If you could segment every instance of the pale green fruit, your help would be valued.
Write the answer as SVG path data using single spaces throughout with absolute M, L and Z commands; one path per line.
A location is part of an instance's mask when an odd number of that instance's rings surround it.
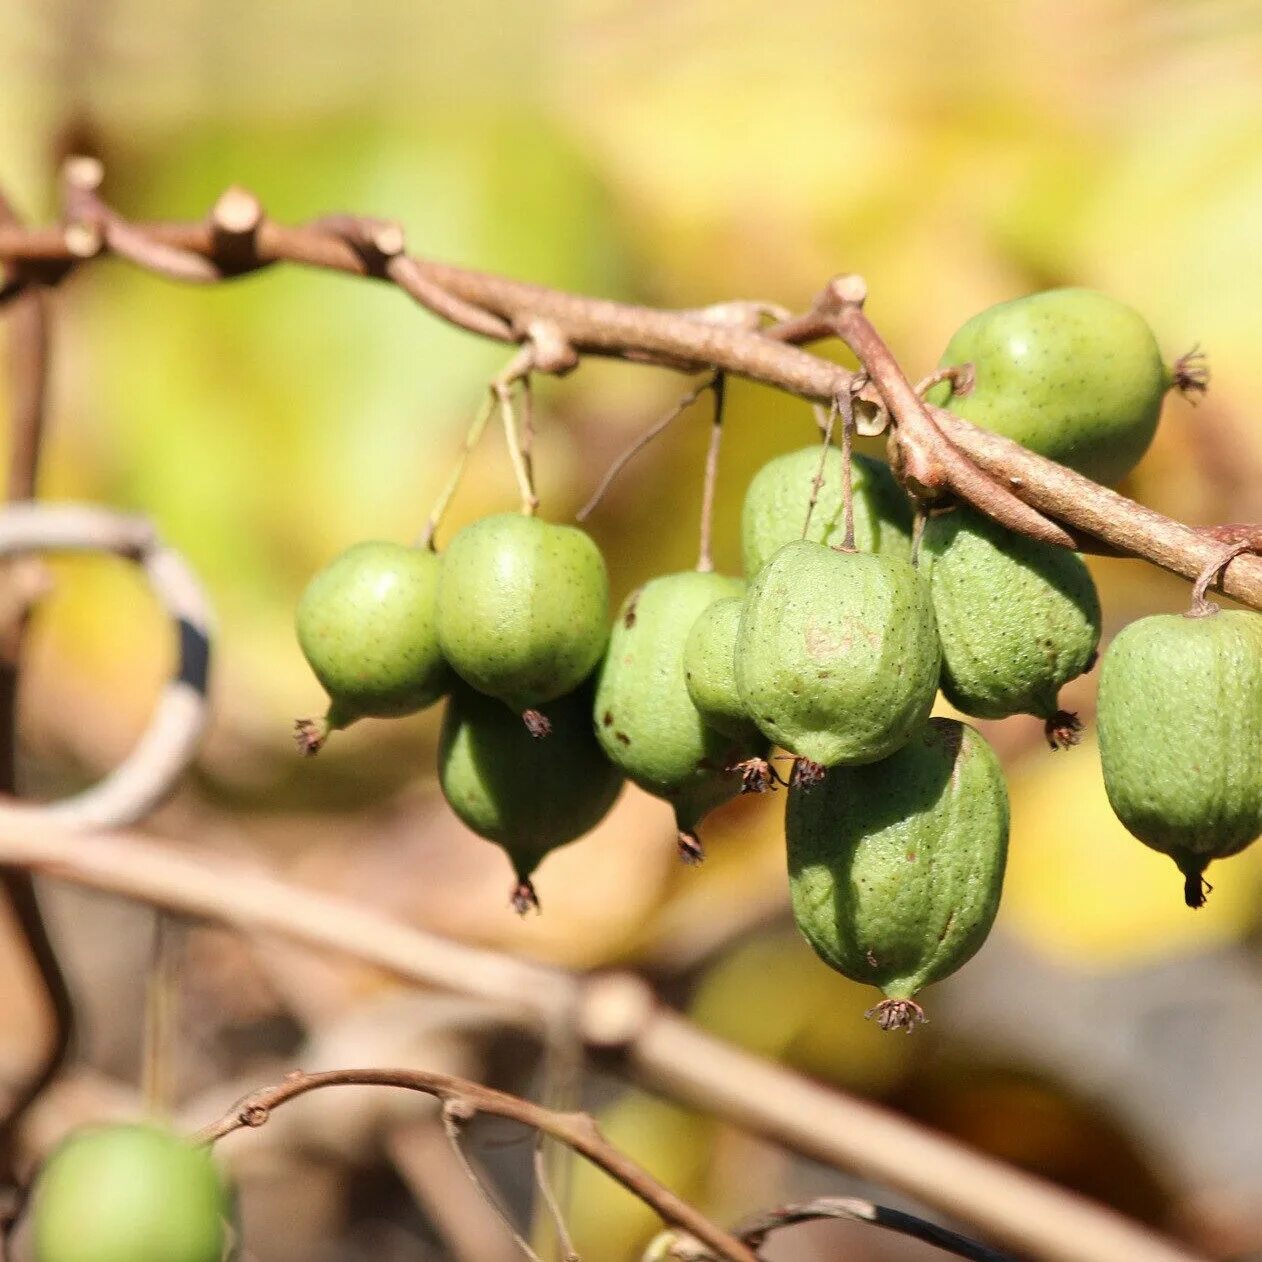
M 708 725 L 688 694 L 683 659 L 689 633 L 698 616 L 715 600 L 741 596 L 743 581 L 711 573 L 687 571 L 654 578 L 629 596 L 617 616 L 598 681 L 594 710 L 597 735 L 606 754 L 636 785 L 673 804 L 682 852 L 686 858 L 700 857 L 695 827 L 706 813 L 741 790 L 738 763 L 767 752 L 763 741 L 754 749 Z
M 1185 901 L 1193 908 L 1205 903 L 1204 870 L 1211 860 L 1238 853 L 1262 832 L 1262 614 L 1219 610 L 1207 615 L 1154 615 L 1133 622 L 1116 637 L 1102 658 L 1098 708 L 1100 750 L 1105 787 L 1113 809 L 1128 830 L 1147 845 L 1172 857 L 1185 878 Z
M 1026 712 L 1044 719 L 1049 741 L 1056 745 L 1074 743 L 1079 725 L 1075 716 L 1058 708 L 1060 687 L 1092 667 L 1100 635 L 1101 612 L 1095 584 L 1080 555 L 1015 533 L 975 510 L 960 508 L 927 521 L 922 545 L 921 569 L 929 582 L 943 654 L 941 685 L 943 693 L 956 708 L 972 716 L 995 719 Z
M 599 662 L 608 634 L 608 582 L 603 557 L 590 535 L 576 528 L 510 513 L 484 518 L 459 531 L 447 548 L 438 591 L 437 613 L 439 644 L 452 667 L 472 688 L 501 700 L 517 713 L 528 712 L 577 688 Z
M 352 546 L 312 577 L 301 596 L 296 611 L 296 629 L 301 650 L 331 699 L 328 714 L 322 723 L 299 723 L 300 741 L 307 753 L 316 753 L 329 729 L 342 728 L 362 717 L 396 717 L 427 707 L 447 691 L 452 679 L 438 644 L 434 607 L 441 559 L 432 551 L 385 541 L 365 541 Z
M 684 648 L 684 673 L 689 696 L 708 724 L 727 736 L 753 746 L 759 743 L 758 729 L 749 717 L 737 689 L 735 671 L 735 650 L 743 604 L 740 597 L 730 597 L 713 602 L 698 616 L 689 633 Z
M 909 740 L 928 718 L 938 686 L 940 651 L 929 588 L 909 562 L 896 557 L 840 552 L 812 541 L 799 541 L 783 546 L 759 573 L 746 595 L 737 641 L 736 675 L 740 696 L 750 716 L 769 740 L 818 766 L 871 762 L 888 756 Z
M 997 432 L 1103 483 L 1115 483 L 1136 465 L 1153 439 L 1164 395 L 1172 382 L 1150 327 L 1134 309 L 1104 294 L 1080 287 L 1040 292 L 999 304 L 974 316 L 956 332 L 943 355 L 941 366 L 974 365 L 972 391 L 952 394 L 949 384 L 936 388 L 928 396 L 974 424 Z
M 912 999 L 921 988 L 954 972 L 976 953 L 991 930 L 1000 902 L 1009 834 L 1009 800 L 998 758 L 970 725 L 935 717 L 892 757 L 864 766 L 830 768 L 818 785 L 790 787 L 786 819 L 790 888 L 796 924 L 822 960 L 851 979 L 879 987 L 888 998 L 873 1010 L 884 1028 L 912 1028 L 924 1015 Z
M 448 701 L 438 749 L 438 776 L 444 796 L 460 819 L 477 834 L 501 846 L 511 861 L 518 881 L 511 900 L 519 913 L 539 905 L 530 876 L 548 852 L 587 833 L 607 814 L 618 794 L 624 778 L 600 750 L 591 725 L 592 692 L 588 686 L 542 706 L 542 713 L 551 727 L 547 741 L 536 740 L 514 714 L 496 700 L 459 683 Z
M 761 468 L 750 482 L 743 505 L 740 527 L 745 574 L 752 578 L 782 545 L 803 538 L 803 525 L 823 453 L 820 444 L 776 457 Z M 910 558 L 912 514 L 909 501 L 885 463 L 857 453 L 851 460 L 856 550 Z M 827 448 L 824 473 L 805 538 L 837 546 L 844 540 L 843 461 L 839 449 Z
M 33 1190 L 33 1236 L 36 1262 L 220 1262 L 225 1242 L 226 1193 L 207 1149 L 194 1146 L 169 1131 L 146 1125 L 110 1125 L 76 1131 L 52 1153 L 40 1171 Z

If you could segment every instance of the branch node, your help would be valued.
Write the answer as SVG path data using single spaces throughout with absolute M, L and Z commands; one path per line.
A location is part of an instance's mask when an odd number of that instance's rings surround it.
M 65 226 L 62 234 L 67 250 L 74 258 L 84 260 L 92 258 L 100 254 L 104 246 L 104 234 L 98 224 L 85 220 L 74 220 Z
M 579 365 L 580 357 L 559 326 L 553 321 L 532 316 L 520 329 L 515 323 L 514 330 L 523 334 L 531 349 L 531 366 L 534 370 L 556 376 L 565 376 Z
M 231 236 L 241 236 L 251 234 L 256 230 L 263 218 L 263 209 L 260 201 L 253 193 L 243 187 L 234 185 L 225 190 L 214 204 L 210 215 L 212 224 L 219 233 Z
M 98 158 L 87 156 L 71 156 L 66 159 L 62 167 L 62 178 L 67 187 L 81 192 L 94 193 L 101 187 L 104 179 L 104 165 Z
M 597 975 L 585 984 L 579 999 L 577 1023 L 583 1042 L 592 1047 L 611 1051 L 626 1047 L 634 1041 L 652 1018 L 655 1006 L 653 992 L 643 980 L 627 971 Z

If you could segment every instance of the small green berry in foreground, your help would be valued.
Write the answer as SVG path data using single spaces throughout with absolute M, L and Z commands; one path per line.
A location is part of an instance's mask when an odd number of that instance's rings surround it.
M 226 1194 L 209 1152 L 164 1129 L 147 1125 L 108 1125 L 76 1131 L 51 1154 L 40 1171 L 33 1190 L 33 1237 L 36 1262 L 220 1262 L 225 1242 Z

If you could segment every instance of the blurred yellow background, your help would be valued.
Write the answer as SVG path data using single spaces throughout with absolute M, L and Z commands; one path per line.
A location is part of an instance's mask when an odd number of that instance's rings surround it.
M 906 0 L 886 7 L 852 0 L 468 0 L 464 3 L 0 0 L 0 183 L 32 219 L 55 215 L 55 163 L 70 150 L 103 158 L 108 199 L 132 218 L 199 218 L 228 183 L 245 184 L 278 219 L 346 210 L 398 218 L 416 253 L 604 296 L 675 307 L 752 297 L 800 309 L 834 272 L 863 272 L 873 315 L 912 376 L 929 370 L 956 326 L 989 303 L 1053 284 L 1093 285 L 1141 309 L 1171 359 L 1198 343 L 1209 352 L 1214 385 L 1200 407 L 1170 401 L 1157 443 L 1124 490 L 1188 522 L 1262 519 L 1258 295 L 1262 294 L 1262 4 L 1245 0 Z M 579 966 L 636 963 L 728 1036 L 930 1120 L 1235 1258 L 1262 1244 L 1262 1101 L 1234 1090 L 1262 1048 L 1262 991 L 1256 981 L 1262 859 L 1254 852 L 1213 867 L 1210 906 L 1187 912 L 1173 865 L 1132 840 L 1107 810 L 1093 741 L 1053 756 L 1032 719 L 985 726 L 1012 768 L 1013 849 L 1000 926 L 983 955 L 929 1002 L 933 1025 L 909 1045 L 862 1022 L 867 996 L 824 970 L 786 928 L 779 800 L 734 804 L 712 823 L 702 871 L 677 869 L 666 808 L 632 791 L 593 836 L 550 857 L 536 881 L 546 914 L 520 923 L 506 908 L 503 856 L 458 827 L 435 794 L 431 765 L 439 714 L 353 727 L 313 763 L 294 756 L 289 725 L 323 703 L 292 636 L 292 607 L 311 572 L 356 539 L 417 534 L 504 350 L 443 326 L 387 287 L 290 268 L 207 290 L 185 289 L 110 261 L 85 268 L 57 291 L 53 396 L 42 496 L 100 501 L 148 514 L 202 576 L 217 608 L 214 728 L 194 780 L 154 822 L 157 832 L 266 862 L 443 931 Z M 28 786 L 50 795 L 98 776 L 135 740 L 174 652 L 138 577 L 119 561 L 56 561 L 57 591 L 40 609 L 22 700 Z M 285 1018 L 303 1035 L 377 995 L 382 984 L 329 963 L 264 960 L 214 939 L 182 1079 L 187 1095 L 269 1059 L 223 1049 L 223 1030 Z M 591 362 L 562 382 L 544 382 L 537 466 L 545 515 L 570 518 L 617 450 L 682 392 L 681 378 L 645 367 Z M 700 404 L 631 466 L 589 525 L 609 557 L 616 598 L 655 573 L 692 564 L 706 427 Z M 728 1218 L 836 1180 L 740 1149 L 739 1139 L 631 1096 L 611 1102 L 614 1132 L 677 1186 Z M 812 440 L 807 406 L 733 382 L 716 522 L 719 567 L 737 569 L 736 523 L 745 482 L 768 456 Z M 582 1171 L 573 1188 L 575 1226 L 589 1262 L 635 1256 L 653 1224 L 609 1207 L 610 1188 Z M 1109 634 L 1143 613 L 1181 607 L 1186 586 L 1132 562 L 1096 562 Z M 473 461 L 445 530 L 516 503 L 508 460 L 493 429 Z M 85 1060 L 120 1082 L 134 1072 L 136 1050 L 92 997 Z M 840 1230 L 801 1236 L 800 1258 L 845 1244 L 851 1258 L 927 1258 L 929 1250 Z M 1255 1005 L 1235 1033 L 1187 1014 L 1227 976 Z M 22 1063 L 38 1013 L 16 964 L 0 972 L 23 1018 L 8 1025 L 3 1064 Z M 319 1257 L 362 1256 L 363 1206 L 350 1197 Z M 258 1259 L 317 1256 L 263 1227 L 248 1237 Z M 1194 1029 L 1121 1085 L 1158 1030 Z M 389 1258 L 429 1230 L 411 1223 L 373 1255 Z M 1069 690 L 1086 718 L 1094 705 L 1091 677 Z M 1215 1125 L 1241 1134 L 1211 1152 Z M 117 977 L 99 962 L 92 987 Z

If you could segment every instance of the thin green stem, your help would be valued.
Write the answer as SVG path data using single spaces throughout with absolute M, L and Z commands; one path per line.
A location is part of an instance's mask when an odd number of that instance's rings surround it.
M 433 550 L 436 533 L 460 483 L 469 457 L 481 438 L 496 403 L 496 397 L 493 391 L 489 391 L 467 431 L 453 468 L 430 514 L 425 528 L 417 541 L 417 546 Z

